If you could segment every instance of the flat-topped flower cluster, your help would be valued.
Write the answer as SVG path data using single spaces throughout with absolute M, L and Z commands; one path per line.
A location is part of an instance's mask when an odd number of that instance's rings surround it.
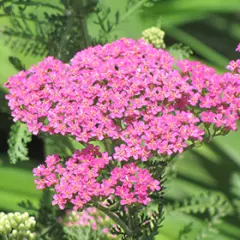
M 122 145 L 115 148 L 114 159 L 122 161 L 126 161 L 131 158 L 145 160 L 149 158 L 153 152 L 159 154 L 170 154 L 181 152 L 188 146 L 187 142 L 197 140 L 202 141 L 204 136 L 203 124 L 213 124 L 218 128 L 224 128 L 228 130 L 236 130 L 236 122 L 239 118 L 239 88 L 240 84 L 239 75 L 234 73 L 217 74 L 214 69 L 198 62 L 192 62 L 188 60 L 180 60 L 175 63 L 173 57 L 166 51 L 156 48 L 142 40 L 137 41 L 130 39 L 121 39 L 110 44 L 88 48 L 76 54 L 69 64 L 65 64 L 51 57 L 45 59 L 37 65 L 10 78 L 6 85 L 10 92 L 7 97 L 15 121 L 19 120 L 26 123 L 30 131 L 36 134 L 40 131 L 48 132 L 52 134 L 69 134 L 73 136 L 79 141 L 86 143 L 90 140 L 101 140 L 105 138 L 118 139 L 122 140 Z M 239 61 L 230 63 L 229 68 L 236 71 Z
M 101 170 L 104 169 L 111 159 L 106 152 L 102 153 L 98 152 L 98 147 L 94 147 L 93 145 L 88 145 L 86 148 L 80 151 L 76 150 L 72 157 L 70 157 L 63 165 L 60 161 L 60 158 L 56 155 L 48 156 L 46 160 L 46 168 L 43 164 L 34 169 L 34 176 L 40 177 L 34 181 L 37 185 L 38 189 L 43 189 L 47 187 L 53 187 L 55 191 L 55 195 L 53 197 L 53 205 L 57 204 L 62 209 L 64 209 L 66 204 L 70 203 L 74 206 L 73 209 L 77 210 L 90 202 L 95 198 L 103 200 L 114 196 L 119 199 L 121 205 L 130 205 L 133 203 L 138 203 L 147 205 L 151 200 L 149 196 L 150 193 L 160 189 L 160 182 L 152 178 L 147 169 L 138 168 L 135 163 L 126 164 L 122 167 L 115 167 L 109 174 L 109 178 L 105 179 L 102 179 Z

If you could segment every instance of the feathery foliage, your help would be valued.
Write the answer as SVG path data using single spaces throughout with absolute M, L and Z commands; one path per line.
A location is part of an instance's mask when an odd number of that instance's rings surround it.
M 216 226 L 221 222 L 223 218 L 230 214 L 232 211 L 232 207 L 228 201 L 223 197 L 209 192 L 207 193 L 203 193 L 198 196 L 191 197 L 186 199 L 182 201 L 177 201 L 174 203 L 166 206 L 166 214 L 170 214 L 176 212 L 187 214 L 200 214 L 205 216 L 207 214 L 208 218 L 206 219 L 206 223 L 203 229 L 199 231 L 199 233 L 195 236 L 194 240 L 198 240 L 205 239 L 209 234 L 213 233 L 217 233 Z M 192 228 L 192 224 L 188 224 L 182 229 L 179 234 L 179 239 L 185 239 L 186 235 L 190 232 Z
M 74 1 L 67 0 L 63 1 L 59 4 L 53 3 L 46 3 L 42 1 L 37 2 L 31 0 L 23 1 L 19 0 L 11 1 L 6 1 L 4 0 L 0 2 L 0 9 L 2 8 L 3 12 L 2 16 L 7 16 L 10 20 L 10 24 L 3 29 L 3 33 L 7 38 L 6 44 L 10 44 L 11 48 L 17 50 L 26 55 L 41 56 L 51 55 L 56 56 L 66 61 L 75 54 L 76 50 L 80 50 L 88 46 L 89 46 L 89 37 L 87 31 L 86 21 L 85 16 L 92 12 L 96 4 L 97 0 L 85 1 L 84 0 L 78 1 L 74 0 Z M 68 48 L 64 47 L 68 44 Z M 37 14 L 33 13 L 37 11 Z
M 64 61 L 68 61 L 76 52 L 89 46 L 107 42 L 117 37 L 112 35 L 117 25 L 126 20 L 129 16 L 143 7 L 152 6 L 157 0 L 145 0 L 137 1 L 129 0 L 126 2 L 125 13 L 121 15 L 119 11 L 112 13 L 111 9 L 99 1 L 95 0 L 63 0 L 58 4 L 54 3 L 47 3 L 40 1 L 38 2 L 31 0 L 24 1 L 20 0 L 9 1 L 3 0 L 0 3 L 0 10 L 4 11 L 0 16 L 10 17 L 10 24 L 1 31 L 7 38 L 6 42 L 12 49 L 17 50 L 26 55 L 41 56 L 51 55 L 59 58 Z M 87 19 L 90 14 L 95 15 L 93 23 L 99 25 L 99 31 L 97 39 L 88 35 Z M 110 19 L 114 13 L 114 20 Z M 33 13 L 37 10 L 38 14 Z
M 225 211 L 225 216 L 231 210 L 230 206 L 227 200 L 223 197 L 219 195 L 213 194 L 212 195 L 209 191 L 208 193 L 202 193 L 198 196 L 195 196 L 191 198 L 188 198 L 180 202 L 178 201 L 166 207 L 168 212 L 172 211 L 171 212 L 175 211 L 188 214 L 192 213 L 196 214 L 197 213 L 203 213 L 208 212 L 210 216 L 214 216 L 218 211 Z
M 10 134 L 8 142 L 9 146 L 8 155 L 9 153 L 10 162 L 15 164 L 18 161 L 24 161 L 29 160 L 28 153 L 28 149 L 27 144 L 31 141 L 32 137 L 32 134 L 28 132 L 27 126 L 24 124 L 19 122 L 15 122 L 11 127 Z

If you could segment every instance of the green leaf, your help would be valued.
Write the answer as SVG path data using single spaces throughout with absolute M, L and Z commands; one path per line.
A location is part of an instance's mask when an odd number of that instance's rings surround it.
M 17 122 L 11 126 L 10 136 L 8 140 L 9 148 L 8 153 L 10 160 L 10 162 L 14 164 L 18 161 L 24 161 L 29 160 L 28 153 L 27 143 L 29 143 L 30 142 L 32 138 L 30 137 L 32 136 L 30 132 L 29 133 L 27 127 L 25 124 L 18 122 Z
M 184 200 L 180 202 L 178 200 L 176 203 L 172 204 L 167 207 L 166 212 L 167 214 L 175 211 L 189 214 L 192 213 L 196 214 L 197 213 L 203 213 L 208 212 L 210 216 L 214 216 L 216 213 L 221 212 L 221 216 L 224 216 L 230 213 L 232 209 L 229 203 L 226 199 L 226 198 L 219 195 L 213 194 L 209 192 L 207 193 L 203 193 L 197 196 L 192 197 Z

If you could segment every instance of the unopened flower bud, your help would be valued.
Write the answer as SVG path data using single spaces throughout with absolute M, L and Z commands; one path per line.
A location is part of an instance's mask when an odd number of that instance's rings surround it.
M 0 236 L 4 234 L 5 232 L 5 230 L 3 226 L 1 224 L 0 227 Z
M 21 223 L 18 228 L 18 229 L 23 230 L 25 230 L 25 225 L 22 223 Z
M 25 229 L 21 230 L 18 231 L 18 236 L 25 236 Z
M 22 223 L 23 219 L 21 215 L 15 215 L 14 218 L 18 224 Z
M 34 227 L 36 225 L 36 221 L 34 217 L 30 217 L 28 221 L 30 225 L 30 227 Z
M 18 235 L 18 231 L 14 229 L 11 234 L 13 237 L 17 237 Z
M 151 44 L 156 48 L 165 48 L 164 38 L 165 34 L 165 32 L 160 29 L 156 27 L 152 27 L 147 29 L 142 32 L 142 38 L 147 42 Z
M 29 235 L 29 239 L 32 240 L 36 238 L 36 234 L 34 233 L 30 233 Z
M 5 232 L 9 233 L 12 229 L 10 224 L 8 223 L 4 226 L 5 228 Z

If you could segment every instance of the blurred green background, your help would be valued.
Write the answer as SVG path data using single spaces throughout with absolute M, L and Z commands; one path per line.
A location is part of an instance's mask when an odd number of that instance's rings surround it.
M 190 47 L 194 53 L 192 58 L 201 60 L 214 67 L 220 72 L 224 71 L 228 62 L 239 57 L 235 50 L 240 38 L 240 0 L 161 0 L 148 7 L 142 7 L 123 18 L 119 25 L 115 26 L 113 34 L 118 38 L 122 37 L 139 38 L 144 29 L 155 26 L 157 22 L 161 22 L 161 27 L 166 33 L 165 41 L 167 46 L 177 43 L 182 43 Z M 177 157 L 173 179 L 169 184 L 166 191 L 166 197 L 171 200 L 183 198 L 204 192 L 211 191 L 221 194 L 233 204 L 237 198 L 234 192 L 234 185 L 238 184 L 239 188 L 235 192 L 240 192 L 240 179 L 233 181 L 240 172 L 240 131 L 215 139 L 211 144 L 192 150 Z M 32 142 L 29 146 L 31 160 L 27 162 L 20 162 L 15 165 L 9 165 L 7 150 L 7 140 L 12 120 L 8 113 L 1 113 L 0 118 L 0 211 L 23 211 L 17 204 L 23 200 L 30 200 L 37 205 L 41 195 L 41 191 L 36 191 L 31 171 L 36 166 L 44 159 L 44 147 L 40 138 L 34 137 Z M 12 75 L 18 71 L 8 61 L 8 56 L 18 56 L 27 67 L 41 60 L 41 57 L 26 56 L 12 49 L 10 45 L 5 44 L 6 38 L 0 33 L 0 69 L 1 99 L 4 91 L 2 84 Z M 194 222 L 193 228 L 196 232 L 200 226 L 204 225 L 204 219 L 183 214 L 173 213 L 166 218 L 161 233 L 156 239 L 167 240 L 177 239 L 177 235 L 182 226 L 192 221 Z M 218 225 L 219 236 L 206 239 L 229 240 L 240 240 L 240 219 L 238 211 L 234 211 L 233 215 L 224 219 L 222 223 Z M 126 1 L 106 0 L 101 2 L 110 8 L 114 19 L 114 12 L 118 10 L 124 15 L 124 8 Z M 90 15 L 88 19 L 88 30 L 91 36 L 97 37 L 98 27 L 93 23 L 94 15 Z M 9 24 L 9 19 L 0 12 L 0 29 Z M 59 4 L 57 0 L 52 3 Z

